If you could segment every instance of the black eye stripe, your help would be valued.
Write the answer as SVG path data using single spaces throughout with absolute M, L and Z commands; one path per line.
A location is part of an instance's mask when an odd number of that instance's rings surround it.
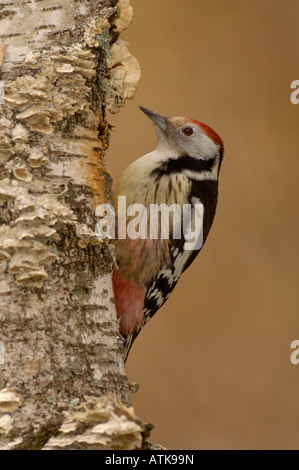
M 187 136 L 190 136 L 194 134 L 194 131 L 192 127 L 186 127 L 182 129 L 183 133 Z

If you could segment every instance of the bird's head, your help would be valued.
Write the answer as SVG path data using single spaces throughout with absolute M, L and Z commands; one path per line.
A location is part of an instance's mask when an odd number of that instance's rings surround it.
M 157 131 L 159 142 L 158 146 L 163 152 L 164 148 L 168 153 L 173 152 L 174 156 L 187 155 L 197 158 L 207 160 L 213 158 L 218 155 L 222 156 L 224 148 L 222 140 L 217 133 L 204 123 L 185 117 L 178 117 L 170 118 L 164 117 L 146 108 L 140 106 L 140 108 L 155 124 Z

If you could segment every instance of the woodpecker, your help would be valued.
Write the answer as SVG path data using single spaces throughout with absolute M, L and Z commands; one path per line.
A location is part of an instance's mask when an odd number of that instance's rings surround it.
M 135 239 L 119 237 L 114 240 L 116 255 L 116 265 L 113 270 L 112 279 L 117 315 L 120 320 L 120 331 L 125 340 L 125 361 L 133 343 L 143 326 L 163 305 L 176 285 L 181 274 L 190 266 L 205 242 L 214 219 L 218 195 L 218 178 L 224 151 L 223 142 L 217 133 L 201 122 L 185 117 L 166 118 L 140 105 L 141 110 L 154 122 L 158 137 L 158 146 L 154 151 L 136 160 L 124 170 L 117 182 L 114 194 L 115 207 L 118 208 L 118 196 L 126 196 L 127 207 L 133 204 L 142 204 L 150 212 L 150 205 L 175 205 L 181 209 L 185 204 L 191 207 L 193 224 L 196 217 L 200 218 L 200 234 L 192 245 L 188 245 L 186 231 L 179 237 L 174 236 L 174 227 L 176 222 L 172 219 L 173 225 L 170 224 L 168 239 L 161 236 L 162 216 L 159 220 L 159 236 L 153 239 L 148 235 L 145 239 L 140 237 Z M 132 217 L 127 216 L 124 227 L 118 229 L 125 230 Z M 203 207 L 200 214 L 195 207 Z

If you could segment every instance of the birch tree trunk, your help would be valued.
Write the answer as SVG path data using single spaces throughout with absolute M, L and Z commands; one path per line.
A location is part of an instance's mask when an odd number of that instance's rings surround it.
M 110 246 L 96 237 L 94 229 L 97 222 L 95 211 L 97 205 L 110 199 L 111 178 L 102 161 L 109 141 L 109 125 L 106 119 L 106 110 L 117 112 L 128 98 L 132 98 L 140 77 L 139 63 L 128 51 L 127 44 L 118 39 L 119 33 L 129 25 L 133 15 L 129 0 L 30 0 L 2 0 L 0 7 L 0 277 L 0 446 L 5 449 L 102 448 L 131 449 L 141 446 L 141 427 L 132 410 L 126 407 L 129 403 L 128 386 L 122 358 L 122 344 L 115 312 L 110 272 L 113 261 L 113 252 Z

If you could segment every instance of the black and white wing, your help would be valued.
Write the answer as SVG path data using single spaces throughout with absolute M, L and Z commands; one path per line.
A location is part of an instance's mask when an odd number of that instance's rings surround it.
M 191 217 L 188 225 L 188 217 L 186 222 L 182 228 L 182 236 L 179 238 L 172 238 L 170 244 L 171 266 L 160 270 L 157 276 L 148 287 L 144 308 L 144 322 L 136 331 L 129 334 L 125 339 L 125 358 L 126 358 L 133 343 L 142 328 L 164 304 L 175 287 L 182 273 L 188 268 L 200 251 L 206 239 L 213 221 L 216 209 L 217 199 L 217 189 L 215 185 L 215 196 L 212 200 L 210 199 L 211 204 L 206 203 L 204 206 L 201 200 L 206 198 L 204 193 L 199 194 L 199 184 L 202 189 L 205 182 L 197 182 L 194 188 L 198 191 L 190 197 Z M 210 193 L 211 188 L 207 188 Z M 195 227 L 195 219 L 196 221 L 196 230 Z

